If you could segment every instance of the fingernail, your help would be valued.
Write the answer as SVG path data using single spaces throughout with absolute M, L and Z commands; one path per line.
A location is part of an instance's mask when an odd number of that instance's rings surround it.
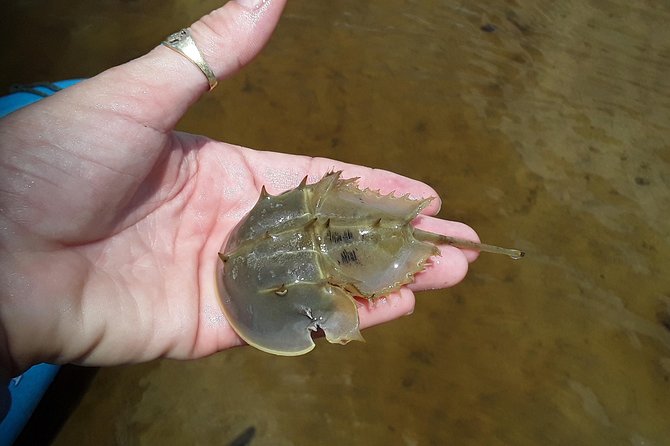
M 258 9 L 263 6 L 270 3 L 270 0 L 235 0 L 237 3 L 244 7 L 248 9 Z

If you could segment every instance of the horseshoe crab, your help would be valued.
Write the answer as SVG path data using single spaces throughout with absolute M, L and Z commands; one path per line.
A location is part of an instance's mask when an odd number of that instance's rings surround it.
M 276 196 L 269 195 L 263 186 L 258 202 L 234 230 L 221 253 L 217 279 L 224 313 L 234 329 L 248 344 L 267 352 L 287 356 L 304 354 L 314 348 L 311 332 L 322 329 L 328 341 L 343 344 L 353 340 L 361 340 L 357 308 L 353 295 L 371 299 L 387 294 L 413 281 L 415 274 L 422 271 L 429 256 L 440 255 L 436 245 L 447 244 L 462 248 L 505 254 L 514 258 L 523 257 L 523 252 L 427 232 L 413 227 L 410 223 L 433 198 L 413 200 L 408 197 L 383 196 L 368 189 L 362 190 L 357 187 L 357 178 L 341 179 L 341 172 L 331 172 L 316 183 L 307 185 L 307 176 L 298 187 Z

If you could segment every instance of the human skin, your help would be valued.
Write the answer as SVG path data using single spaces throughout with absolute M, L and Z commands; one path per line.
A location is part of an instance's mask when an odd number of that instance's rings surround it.
M 242 216 L 256 201 L 263 184 L 271 194 L 295 187 L 306 174 L 313 182 L 330 170 L 343 170 L 343 177 L 360 177 L 360 186 L 419 197 L 438 196 L 428 185 L 391 173 L 325 159 L 252 150 L 173 130 L 176 122 L 209 87 L 202 73 L 184 57 L 160 45 L 144 56 L 107 71 L 3 118 L 0 125 L 0 358 L 5 377 L 14 376 L 37 362 L 66 363 L 101 366 L 145 361 L 161 357 L 184 359 L 199 358 L 243 343 L 222 315 L 214 277 L 219 248 Z M 260 51 L 274 28 L 284 6 L 283 0 L 270 0 L 258 3 L 231 1 L 191 25 L 192 36 L 220 81 L 234 74 Z M 414 291 L 452 286 L 463 278 L 477 253 L 445 246 L 425 271 L 416 276 L 416 281 L 377 304 L 359 306 L 361 328 L 392 320 L 413 311 Z M 478 241 L 475 231 L 462 224 L 433 218 L 441 203 L 437 197 L 416 221 L 418 228 Z

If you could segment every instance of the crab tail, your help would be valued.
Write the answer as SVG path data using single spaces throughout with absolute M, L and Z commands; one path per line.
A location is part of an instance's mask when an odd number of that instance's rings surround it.
M 476 250 L 482 252 L 486 252 L 506 255 L 514 259 L 519 259 L 525 256 L 525 252 L 517 249 L 504 248 L 492 245 L 475 242 L 473 241 L 445 235 L 438 234 L 414 228 L 414 236 L 419 240 L 437 244 L 445 244 L 459 248 Z

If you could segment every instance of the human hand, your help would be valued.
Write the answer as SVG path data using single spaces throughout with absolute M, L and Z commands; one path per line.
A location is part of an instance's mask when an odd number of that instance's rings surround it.
M 343 177 L 361 176 L 361 185 L 418 197 L 437 196 L 427 185 L 390 173 L 329 160 L 250 150 L 173 130 L 177 121 L 208 87 L 204 77 L 188 60 L 161 45 L 143 57 L 108 71 L 3 118 L 0 133 L 0 320 L 4 340 L 3 363 L 14 374 L 39 361 L 103 365 L 144 361 L 159 357 L 192 358 L 204 356 L 242 343 L 222 315 L 214 277 L 219 249 L 235 225 L 256 202 L 262 184 L 273 194 L 295 187 L 306 174 L 314 182 L 329 170 L 343 170 Z M 230 76 L 259 52 L 276 24 L 285 2 L 281 0 L 261 2 L 259 7 L 247 7 L 241 0 L 229 3 L 193 24 L 190 31 L 219 80 Z M 388 321 L 413 311 L 415 290 L 452 286 L 463 278 L 476 253 L 443 246 L 442 256 L 416 277 L 416 282 L 385 299 L 383 303 L 359 307 L 361 328 Z M 440 205 L 436 198 L 417 221 L 418 228 L 476 240 L 474 232 L 465 225 L 433 218 Z

